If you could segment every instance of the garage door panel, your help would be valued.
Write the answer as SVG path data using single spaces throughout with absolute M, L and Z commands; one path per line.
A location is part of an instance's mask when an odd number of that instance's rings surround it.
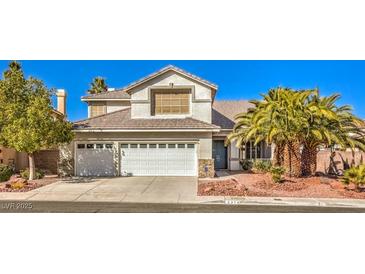
M 191 143 L 189 147 L 187 144 L 150 144 L 136 145 L 127 145 L 125 144 L 121 146 L 121 172 L 136 176 L 196 176 L 196 167 L 197 163 L 195 146 Z
M 76 149 L 76 175 L 81 176 L 111 176 L 115 175 L 114 168 L 114 163 L 113 150 L 111 149 L 99 148 L 95 148 L 89 149 L 91 148 Z

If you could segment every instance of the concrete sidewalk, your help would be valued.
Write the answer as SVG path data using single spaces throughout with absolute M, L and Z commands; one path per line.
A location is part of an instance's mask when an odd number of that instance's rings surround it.
M 119 178 L 85 179 L 75 179 L 67 181 L 60 181 L 28 192 L 20 193 L 0 193 L 0 201 L 42 201 L 65 202 L 100 202 L 123 203 L 146 203 L 177 204 L 210 204 L 266 206 L 331 207 L 361 208 L 365 209 L 365 200 L 351 199 L 335 199 L 301 198 L 279 197 L 242 197 L 220 196 L 197 196 L 197 178 L 193 177 L 117 177 Z

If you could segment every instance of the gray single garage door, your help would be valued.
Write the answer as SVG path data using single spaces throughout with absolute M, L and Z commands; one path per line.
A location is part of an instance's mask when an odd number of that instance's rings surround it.
M 76 176 L 114 176 L 113 149 L 113 144 L 97 143 L 78 143 L 76 147 Z

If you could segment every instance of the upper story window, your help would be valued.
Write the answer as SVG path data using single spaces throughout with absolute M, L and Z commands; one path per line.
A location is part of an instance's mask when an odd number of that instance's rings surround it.
M 155 91 L 152 93 L 153 99 L 153 110 L 152 115 L 164 115 L 189 114 L 190 110 L 190 92 L 187 90 L 171 90 L 165 89 L 167 90 Z
M 97 116 L 102 115 L 106 113 L 106 104 L 103 102 L 92 102 L 94 103 L 90 104 L 90 118 Z

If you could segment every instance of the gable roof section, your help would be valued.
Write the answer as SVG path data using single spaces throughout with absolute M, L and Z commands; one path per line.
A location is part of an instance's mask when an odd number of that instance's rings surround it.
M 79 121 L 74 123 L 74 129 L 77 130 L 111 130 L 109 131 L 116 130 L 168 130 L 172 129 L 177 130 L 219 130 L 219 126 L 214 125 L 201 121 L 191 118 L 185 118 L 177 119 L 179 118 L 165 119 L 131 119 L 130 107 L 125 109 L 109 113 L 95 117 Z
M 95 99 L 130 99 L 130 95 L 128 93 L 131 89 L 142 84 L 163 74 L 170 71 L 173 71 L 184 76 L 211 88 L 215 91 L 218 89 L 218 86 L 215 84 L 190 73 L 175 66 L 169 65 L 156 72 L 153 73 L 134 82 L 123 88 L 112 91 L 96 94 L 84 96 L 83 95 L 82 100 Z
M 246 100 L 215 100 L 213 104 L 212 113 L 212 124 L 219 126 L 223 129 L 233 129 L 234 125 L 235 125 L 235 121 L 234 117 L 238 114 L 242 112 L 247 112 L 248 109 L 255 106 Z

